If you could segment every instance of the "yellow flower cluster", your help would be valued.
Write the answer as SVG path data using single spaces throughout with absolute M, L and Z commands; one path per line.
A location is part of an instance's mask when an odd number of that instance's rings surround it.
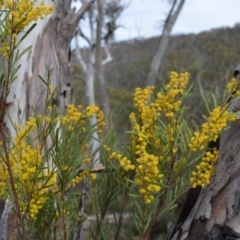
M 142 157 L 138 157 L 135 164 L 129 159 L 121 154 L 115 152 L 111 152 L 111 149 L 105 145 L 104 146 L 105 150 L 110 154 L 109 158 L 112 159 L 116 159 L 119 163 L 120 167 L 125 171 L 135 171 L 135 176 L 134 180 L 140 187 L 139 191 L 142 196 L 145 203 L 147 204 L 151 203 L 154 197 L 152 194 L 157 193 L 161 190 L 160 183 L 162 183 L 162 179 L 163 175 L 159 173 L 158 163 L 160 159 L 152 154 L 148 154 L 142 147 L 139 151 L 139 155 Z M 143 155 L 141 153 L 142 151 Z
M 83 181 L 86 174 L 86 172 L 84 171 L 72 179 L 71 183 L 71 187 L 74 187 L 78 184 Z
M 138 156 L 136 160 L 136 170 L 135 181 L 140 187 L 139 191 L 143 198 L 144 202 L 148 204 L 152 202 L 153 198 L 153 194 L 159 192 L 162 188 L 158 185 L 162 180 L 162 176 L 159 172 L 159 158 L 152 154 L 148 154 L 146 150 L 147 145 L 149 144 L 149 140 L 153 140 L 155 143 L 160 141 L 153 135 L 153 131 L 150 130 L 153 129 L 153 121 L 147 129 L 144 125 L 140 126 L 136 121 L 135 115 L 131 114 L 130 117 L 133 125 L 132 128 L 132 148 L 135 149 L 134 153 Z M 152 115 L 152 120 L 156 117 Z
M 131 145 L 132 151 L 136 156 L 136 174 L 135 181 L 139 184 L 141 193 L 146 204 L 149 203 L 153 200 L 153 194 L 158 192 L 162 189 L 159 185 L 163 180 L 163 176 L 160 172 L 161 168 L 161 163 L 169 150 L 174 155 L 177 151 L 177 146 L 174 145 L 174 136 L 179 128 L 177 121 L 177 113 L 182 102 L 181 97 L 184 93 L 189 80 L 188 72 L 180 75 L 180 76 L 173 71 L 170 76 L 170 81 L 164 92 L 159 92 L 155 101 L 151 101 L 151 96 L 155 87 L 147 87 L 144 89 L 136 88 L 134 95 L 134 104 L 138 114 L 132 113 L 130 115 L 130 119 L 132 124 L 131 137 Z M 165 142 L 157 136 L 157 130 L 159 126 L 158 120 L 161 116 L 167 118 L 167 124 L 160 130 L 165 132 L 164 133 Z M 154 154 L 149 152 L 149 146 Z
M 182 102 L 180 99 L 184 92 L 188 83 L 189 79 L 188 73 L 184 73 L 179 76 L 176 72 L 171 72 L 169 84 L 166 87 L 166 93 L 159 92 L 155 101 L 150 103 L 150 99 L 153 92 L 154 87 L 148 87 L 144 89 L 136 88 L 134 95 L 134 104 L 140 116 L 141 124 L 139 125 L 135 114 L 131 112 L 130 118 L 132 125 L 132 145 L 134 149 L 137 144 L 137 139 L 141 135 L 139 140 L 141 141 L 142 138 L 149 138 L 155 146 L 159 146 L 160 142 L 156 135 L 156 127 L 154 124 L 158 117 L 163 113 L 164 116 L 168 118 L 168 122 L 166 130 L 166 133 L 169 144 L 174 141 L 174 133 L 178 130 L 179 126 L 176 119 L 176 114 L 178 111 Z M 136 136 L 136 132 L 139 132 L 138 136 Z
M 114 160 L 113 159 L 117 160 L 121 168 L 125 171 L 127 171 L 134 170 L 135 168 L 134 164 L 132 164 L 131 160 L 121 154 L 116 152 L 112 152 L 110 148 L 106 145 L 105 145 L 103 146 L 106 151 L 109 155 L 109 159 L 110 159 Z
M 140 147 L 145 148 L 145 143 L 147 139 L 154 139 L 158 145 L 159 141 L 154 130 L 154 123 L 157 119 L 158 115 L 158 113 L 155 109 L 150 106 L 150 98 L 153 92 L 154 87 L 147 87 L 144 89 L 138 88 L 135 90 L 134 97 L 134 105 L 137 111 L 138 115 L 137 117 L 135 113 L 130 113 L 130 119 L 132 124 L 131 135 L 131 143 L 132 151 L 139 155 L 139 151 Z
M 63 124 L 68 124 L 68 123 L 72 124 L 72 127 L 79 121 L 81 116 L 82 116 L 82 113 L 80 112 L 81 106 L 76 107 L 72 104 L 69 104 L 67 108 L 67 112 L 66 114 L 61 120 Z M 86 122 L 84 121 L 81 123 L 85 124 Z
M 9 9 L 10 10 L 9 14 L 9 19 L 7 27 L 7 30 L 9 27 L 9 33 L 17 33 L 24 29 L 29 23 L 36 21 L 39 19 L 43 19 L 43 17 L 51 13 L 53 9 L 53 6 L 46 6 L 44 2 L 42 1 L 39 6 L 33 6 L 35 5 L 35 1 L 31 0 L 6 0 L 4 5 L 5 9 Z
M 159 112 L 163 112 L 165 116 L 169 118 L 173 118 L 178 110 L 182 102 L 179 98 L 183 94 L 185 90 L 189 80 L 189 76 L 188 73 L 182 73 L 179 77 L 176 72 L 171 72 L 169 85 L 168 83 L 167 87 L 166 85 L 167 91 L 165 94 L 161 93 L 161 92 L 157 94 L 157 98 L 155 102 L 152 104 L 152 108 Z
M 191 151 L 202 150 L 207 147 L 208 142 L 212 141 L 216 141 L 218 137 L 218 134 L 227 127 L 227 122 L 235 121 L 238 114 L 234 113 L 229 113 L 226 106 L 222 107 L 218 107 L 213 110 L 205 123 L 202 124 L 200 131 L 196 131 L 190 141 L 189 146 L 189 147 Z
M 82 172 L 72 179 L 71 183 L 71 187 L 75 187 L 77 184 L 81 183 L 84 179 L 84 178 L 88 177 L 89 179 L 94 180 L 98 177 L 97 176 L 95 173 L 89 173 L 85 171 Z
M 97 119 L 98 133 L 100 135 L 101 135 L 106 124 L 104 120 L 104 116 L 103 112 L 96 106 L 94 105 L 89 105 L 84 112 L 84 116 L 87 118 L 91 118 L 92 117 L 96 114 Z
M 126 171 L 134 170 L 135 168 L 136 167 L 132 164 L 131 160 L 121 154 L 114 152 L 113 151 L 109 157 L 111 159 L 116 159 L 118 161 L 121 168 Z M 105 149 L 110 152 L 110 148 L 109 148 L 105 146 Z
M 9 153 L 9 159 L 14 177 L 16 188 L 20 201 L 20 207 L 23 214 L 27 215 L 33 219 L 36 219 L 37 215 L 48 199 L 49 191 L 53 192 L 55 194 L 59 193 L 58 179 L 59 177 L 56 167 L 52 169 L 47 167 L 43 161 L 41 155 L 41 151 L 43 146 L 39 145 L 39 141 L 32 141 L 36 138 L 37 128 L 46 126 L 51 120 L 51 118 L 47 116 L 38 116 L 35 118 L 29 118 L 28 120 L 22 128 L 16 126 L 16 135 L 13 140 L 13 144 Z M 102 130 L 105 124 L 103 114 L 97 107 L 93 106 L 88 107 L 85 111 L 81 112 L 80 108 L 70 104 L 67 109 L 66 116 L 55 118 L 54 123 L 67 124 L 67 128 L 70 127 L 72 131 L 76 125 L 83 127 L 84 132 L 88 119 L 96 114 L 98 118 L 98 125 Z M 1 186 L 0 197 L 6 197 L 9 178 L 9 174 L 6 162 L 6 158 L 2 149 L 2 143 L 0 143 L 0 188 Z M 84 170 L 82 173 L 73 178 L 68 187 L 73 187 L 80 182 L 86 177 L 92 180 L 96 179 L 96 174 Z M 83 167 L 87 167 L 90 160 L 88 144 L 86 144 L 79 150 L 83 155 Z M 74 170 L 67 164 L 61 164 L 61 173 L 65 173 L 67 175 Z
M 48 190 L 47 188 L 43 188 L 42 185 L 43 184 L 35 184 L 38 186 L 35 188 L 39 191 L 34 194 L 32 194 L 31 199 L 28 206 L 30 213 L 30 215 L 32 219 L 36 219 L 37 215 L 39 212 L 44 206 L 47 200 Z M 26 209 L 24 210 L 22 206 L 25 206 L 25 204 L 21 204 L 21 209 L 22 209 L 24 213 L 26 213 Z
M 132 124 L 131 135 L 131 147 L 132 151 L 136 156 L 136 164 L 135 169 L 136 173 L 135 180 L 140 187 L 140 192 L 143 197 L 145 203 L 151 203 L 153 199 L 153 195 L 161 190 L 160 184 L 163 180 L 163 175 L 160 174 L 161 168 L 161 163 L 169 151 L 170 151 L 173 156 L 177 151 L 177 147 L 175 143 L 175 133 L 177 133 L 179 126 L 177 120 L 177 116 L 182 100 L 181 98 L 184 93 L 189 80 L 188 72 L 180 75 L 180 76 L 173 71 L 170 76 L 170 81 L 163 92 L 158 93 L 155 101 L 151 101 L 151 97 L 153 93 L 154 87 L 146 87 L 145 89 L 137 88 L 134 94 L 134 105 L 137 111 L 137 114 L 133 113 L 130 114 L 130 119 Z M 157 134 L 159 127 L 160 129 L 158 120 L 160 117 L 165 118 L 167 122 L 164 128 L 162 127 L 160 131 L 164 133 L 161 140 Z
M 192 177 L 190 178 L 190 182 L 192 187 L 195 188 L 198 186 L 200 186 L 203 188 L 210 183 L 211 179 L 215 169 L 214 164 L 218 161 L 219 155 L 219 153 L 215 147 L 212 152 L 208 151 L 207 151 L 205 155 L 202 159 L 200 163 L 196 166 L 196 171 L 193 171 L 192 173 Z
M 158 193 L 161 189 L 160 185 L 163 181 L 163 175 L 159 173 L 159 164 L 158 157 L 153 155 L 154 154 L 148 154 L 144 149 L 142 153 L 136 160 L 137 162 L 135 181 L 140 187 L 139 191 L 141 194 L 145 203 L 147 204 L 151 203 L 154 198 L 154 193 Z
M 47 198 L 46 197 L 48 190 L 43 186 L 47 184 L 48 185 L 50 184 L 51 178 L 47 173 L 42 171 L 43 167 L 42 164 L 42 160 L 39 146 L 34 147 L 27 143 L 28 138 L 35 129 L 37 120 L 36 118 L 29 118 L 25 125 L 22 129 L 18 130 L 14 139 L 14 143 L 10 150 L 9 158 L 16 187 L 19 198 L 21 200 L 20 205 L 21 210 L 25 213 L 29 212 L 32 218 L 36 218 L 36 216 L 45 203 Z M 5 165 L 4 160 L 5 156 L 1 155 L 1 168 L 0 172 L 1 180 L 1 187 L 6 190 L 9 177 L 6 164 Z
M 236 96 L 240 96 L 240 91 L 239 89 L 240 85 L 240 81 L 235 79 L 236 78 L 232 78 L 230 82 L 227 84 L 226 89 L 227 93 L 230 94 L 234 93 L 235 98 Z
M 134 105 L 140 114 L 142 122 L 143 121 L 147 121 L 145 124 L 152 124 L 151 120 L 153 119 L 149 118 L 149 114 L 152 115 L 152 110 L 148 104 L 150 100 L 150 98 L 153 92 L 154 88 L 153 86 L 149 86 L 144 89 L 138 88 L 135 89 L 134 98 Z M 148 122 L 149 119 L 150 122 Z
M 63 118 L 62 116 L 61 122 L 64 124 L 69 124 L 69 128 L 68 128 L 70 131 L 74 129 L 74 125 L 78 123 L 80 123 L 83 128 L 84 129 L 86 128 L 83 126 L 87 124 L 87 120 L 92 117 L 96 114 L 97 119 L 98 133 L 101 134 L 106 124 L 104 120 L 104 115 L 102 111 L 96 106 L 92 105 L 88 106 L 82 113 L 81 110 L 81 106 L 76 107 L 72 104 L 69 104 L 67 108 L 67 112 L 65 116 Z M 59 120 L 59 119 L 60 118 L 56 119 Z
M 3 8 L 9 11 L 9 13 L 7 14 L 5 38 L 9 37 L 9 40 L 3 42 L 0 50 L 3 55 L 6 59 L 9 59 L 14 47 L 15 47 L 17 35 L 21 31 L 30 23 L 39 20 L 37 19 L 42 19 L 47 15 L 51 13 L 53 9 L 53 6 L 46 6 L 42 1 L 39 6 L 35 6 L 35 1 L 31 0 L 6 0 L 5 3 L 1 3 L 1 8 Z
M 6 199 L 7 197 L 7 182 L 9 178 L 9 175 L 6 167 L 4 151 L 3 150 L 3 145 L 1 141 L 0 143 L 0 197 Z

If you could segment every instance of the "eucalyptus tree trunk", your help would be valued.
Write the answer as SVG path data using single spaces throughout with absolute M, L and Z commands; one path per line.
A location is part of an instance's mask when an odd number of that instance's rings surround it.
M 173 27 L 177 19 L 184 4 L 185 0 L 174 0 L 172 4 L 171 10 L 170 10 L 168 15 L 165 21 L 161 37 L 160 38 L 156 51 L 152 59 L 149 73 L 147 79 L 146 86 L 151 86 L 155 84 L 158 73 L 167 45 L 169 41 L 169 38 L 171 34 Z
M 222 133 L 220 137 L 219 158 L 216 167 L 215 175 L 210 185 L 202 189 L 195 202 L 187 215 L 184 219 L 178 221 L 168 239 L 175 240 L 201 240 L 236 239 L 240 239 L 240 156 L 240 119 L 239 115 L 237 121 L 232 123 L 226 131 Z M 240 108 L 240 99 L 236 99 L 229 107 L 228 111 L 233 112 L 238 112 Z M 235 77 L 239 77 L 240 68 L 235 71 Z
M 100 103 L 106 118 L 108 115 L 110 110 L 110 106 L 108 96 L 105 85 L 105 81 L 103 72 L 102 55 L 102 39 L 103 19 L 103 14 L 104 4 L 104 0 L 97 0 L 98 14 L 97 25 L 96 44 L 96 62 L 95 66 L 96 70 L 96 78 L 98 83 L 98 87 L 100 98 Z
M 76 57 L 80 65 L 83 72 L 83 76 L 85 83 L 86 89 L 87 105 L 96 105 L 95 94 L 95 86 L 94 81 L 97 80 L 97 89 L 99 93 L 99 102 L 102 109 L 106 118 L 110 110 L 110 106 L 108 96 L 106 89 L 104 76 L 103 71 L 104 66 L 112 60 L 111 51 L 110 53 L 108 41 L 112 36 L 117 28 L 117 24 L 116 23 L 120 15 L 124 8 L 120 3 L 113 0 L 107 2 L 103 0 L 99 0 L 101 1 L 96 1 L 97 4 L 93 5 L 89 10 L 85 19 L 88 25 L 89 32 L 82 30 L 81 26 L 79 26 L 78 31 L 79 36 L 87 43 L 88 51 L 87 57 L 83 58 L 81 49 L 79 45 L 79 40 L 77 36 L 75 38 L 75 43 L 76 47 L 75 51 Z M 90 142 L 91 153 L 94 154 L 93 162 L 95 167 L 101 166 L 100 157 L 99 147 L 100 143 L 98 134 L 94 131 L 93 137 Z M 97 126 L 97 119 L 94 115 L 90 120 L 90 126 Z M 108 26 L 106 33 L 104 33 L 104 19 L 105 21 L 105 27 Z M 105 56 L 103 58 L 102 50 L 104 49 Z M 108 22 L 106 25 L 106 21 Z
M 44 0 L 46 5 L 54 4 L 54 9 L 52 15 L 44 19 L 37 22 L 37 25 L 30 34 L 21 44 L 19 48 L 20 52 L 32 45 L 31 50 L 21 58 L 19 63 L 21 66 L 17 74 L 17 78 L 11 87 L 11 90 L 7 100 L 8 104 L 7 113 L 4 117 L 5 126 L 10 131 L 9 135 L 13 137 L 15 133 L 12 123 L 20 125 L 20 119 L 22 126 L 28 117 L 33 115 L 33 107 L 38 114 L 43 114 L 46 106 L 45 98 L 47 90 L 45 85 L 38 76 L 40 75 L 44 80 L 51 70 L 51 85 L 56 89 L 56 93 L 54 103 L 63 111 L 71 101 L 71 82 L 72 76 L 68 58 L 70 43 L 75 33 L 76 27 L 80 19 L 93 1 L 88 1 L 84 2 L 79 10 L 75 12 L 75 9 L 70 9 L 71 0 Z M 0 235 L 0 240 L 13 240 L 17 239 L 16 216 L 14 213 L 10 212 L 11 208 L 11 202 L 7 200 L 1 216 Z M 36 5 L 41 2 L 37 0 Z
M 95 53 L 94 48 L 90 48 L 89 59 L 88 63 L 87 63 L 83 60 L 78 42 L 78 38 L 76 37 L 75 36 L 76 47 L 75 51 L 76 57 L 82 68 L 82 70 L 84 74 L 84 78 L 85 82 L 86 90 L 87 101 L 88 105 L 96 105 L 94 87 L 95 70 L 94 66 L 95 60 Z M 99 137 L 97 131 L 94 131 L 91 139 L 89 143 L 90 147 L 91 153 L 94 157 L 93 162 L 94 167 L 96 167 L 101 166 L 100 157 L 99 147 L 100 145 Z M 97 118 L 95 114 L 93 117 L 89 119 L 89 125 L 97 127 Z

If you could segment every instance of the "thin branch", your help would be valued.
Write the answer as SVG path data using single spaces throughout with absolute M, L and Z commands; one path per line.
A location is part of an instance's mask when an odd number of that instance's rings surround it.
M 109 50 L 107 42 L 106 44 L 105 42 L 104 47 L 106 55 L 106 57 L 102 62 L 102 64 L 103 66 L 112 61 L 112 56 L 110 51 Z
M 175 10 L 175 6 L 178 0 L 174 0 L 174 1 L 171 8 L 169 13 L 165 21 L 161 37 L 151 63 L 150 70 L 147 78 L 146 85 L 146 86 L 150 86 L 155 85 L 157 75 L 166 49 L 169 39 L 172 29 L 183 6 L 185 1 L 186 0 L 180 0 L 180 1 Z
M 90 40 L 83 32 L 79 26 L 78 27 L 78 32 L 81 37 L 87 42 L 90 47 L 92 46 L 90 45 L 92 45 Z
M 85 171 L 89 173 L 97 173 L 106 172 L 110 172 L 115 171 L 113 169 L 111 170 L 108 169 L 107 171 L 106 168 L 103 166 L 99 166 L 101 167 L 96 167 L 91 169 L 85 170 L 87 169 L 81 169 L 78 171 L 78 175 Z

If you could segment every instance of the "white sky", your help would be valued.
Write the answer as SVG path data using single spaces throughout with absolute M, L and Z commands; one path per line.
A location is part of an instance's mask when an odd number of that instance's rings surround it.
M 224 27 L 228 26 L 233 27 L 238 22 L 240 22 L 240 0 L 186 0 L 178 19 L 174 27 L 172 34 L 187 33 L 198 33 L 205 30 L 209 30 L 213 28 Z M 143 38 L 160 35 L 163 21 L 169 11 L 170 5 L 167 4 L 167 0 L 123 0 L 130 3 L 129 7 L 123 12 L 120 21 L 120 23 L 123 27 L 117 30 L 116 35 L 116 40 L 125 40 L 138 37 Z

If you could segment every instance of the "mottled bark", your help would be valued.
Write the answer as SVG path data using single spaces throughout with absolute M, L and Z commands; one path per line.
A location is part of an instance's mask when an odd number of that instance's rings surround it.
M 185 0 L 181 0 L 178 4 L 178 0 L 174 0 L 172 4 L 172 6 L 167 18 L 164 24 L 163 30 L 155 53 L 151 62 L 150 70 L 148 76 L 146 84 L 146 86 L 150 86 L 155 85 L 156 80 L 161 63 L 168 43 L 171 32 L 175 23 L 184 4 Z
M 37 38 L 33 51 L 32 76 L 29 77 L 28 86 L 28 115 L 32 115 L 31 106 L 36 107 L 38 113 L 43 113 L 45 108 L 45 102 L 46 86 L 41 81 L 38 76 L 46 77 L 49 70 L 53 70 L 51 77 L 51 84 L 57 88 L 56 101 L 55 101 L 61 110 L 64 110 L 70 102 L 71 96 L 71 82 L 72 76 L 69 63 L 68 55 L 70 42 L 74 36 L 76 27 L 80 19 L 91 3 L 89 2 L 85 2 L 80 10 L 75 13 L 73 9 L 69 10 L 69 4 L 65 4 L 71 1 L 61 1 L 56 7 L 52 17 L 49 19 L 42 32 Z

